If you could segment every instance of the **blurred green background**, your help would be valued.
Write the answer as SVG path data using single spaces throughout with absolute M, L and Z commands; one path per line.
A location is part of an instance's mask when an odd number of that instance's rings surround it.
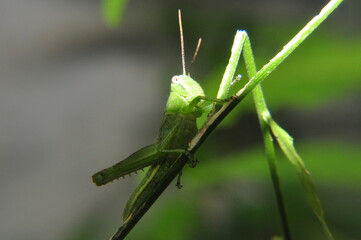
M 171 76 L 181 73 L 181 64 L 177 15 L 178 8 L 182 8 L 186 56 L 189 64 L 198 38 L 202 36 L 203 42 L 198 57 L 191 70 L 192 77 L 203 86 L 207 95 L 214 96 L 228 60 L 234 35 L 237 29 L 246 29 L 250 37 L 258 68 L 267 63 L 322 7 L 327 1 L 294 0 L 290 1 L 141 1 L 135 0 L 123 1 L 107 0 L 108 8 L 97 1 L 49 1 L 33 0 L 11 1 L 0 2 L 0 62 L 1 152 L 0 211 L 4 217 L 0 219 L 0 239 L 8 240 L 27 239 L 55 239 L 77 240 L 108 239 L 121 223 L 121 212 L 130 194 L 142 176 L 136 175 L 101 188 L 92 185 L 90 177 L 94 172 L 113 164 L 155 139 L 167 97 Z M 295 146 L 313 177 L 331 229 L 336 239 L 353 240 L 361 239 L 361 141 L 360 132 L 361 112 L 361 5 L 359 1 L 345 1 L 263 84 L 266 99 L 275 120 L 295 138 Z M 201 163 L 194 169 L 184 168 L 182 191 L 170 186 L 129 235 L 129 239 L 161 240 L 210 239 L 268 239 L 281 234 L 280 223 L 257 119 L 252 102 L 249 96 L 209 138 L 196 155 Z M 292 168 L 279 152 L 280 175 L 293 239 L 326 239 L 320 225 L 307 205 L 302 189 Z M 246 77 L 242 61 L 237 72 Z

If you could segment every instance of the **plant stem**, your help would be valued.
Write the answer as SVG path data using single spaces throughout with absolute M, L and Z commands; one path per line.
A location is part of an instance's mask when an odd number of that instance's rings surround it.
M 273 142 L 273 138 L 271 134 L 270 129 L 268 125 L 263 118 L 263 114 L 269 113 L 264 96 L 261 85 L 259 83 L 252 92 L 259 122 L 264 140 L 265 150 L 270 170 L 271 177 L 274 188 L 275 193 L 280 216 L 284 239 L 287 240 L 291 240 L 291 235 L 289 227 L 288 220 L 279 178 L 276 162 L 275 148 Z M 250 42 L 248 35 L 247 36 L 245 42 L 243 53 L 243 56 L 249 78 L 255 77 L 256 71 L 256 66 Z
M 261 86 L 257 85 L 252 92 L 258 117 L 264 140 L 266 154 L 270 169 L 271 178 L 273 183 L 277 202 L 281 220 L 284 238 L 286 240 L 291 240 L 291 237 L 287 219 L 286 211 L 282 194 L 276 163 L 275 149 L 272 136 L 268 124 L 264 121 L 262 117 L 264 113 L 269 113 Z M 253 78 L 257 74 L 256 66 L 249 38 L 246 31 L 238 30 L 235 36 L 230 58 L 221 82 L 217 97 L 221 99 L 227 98 L 231 83 L 236 70 L 243 47 L 243 56 L 249 79 Z

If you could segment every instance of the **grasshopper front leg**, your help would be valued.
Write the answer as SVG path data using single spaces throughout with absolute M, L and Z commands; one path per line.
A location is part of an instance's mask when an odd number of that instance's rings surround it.
M 219 106 L 220 106 L 225 103 L 230 101 L 236 97 L 234 96 L 232 96 L 228 98 L 224 99 L 214 98 L 203 96 L 197 96 L 190 102 L 189 107 L 190 109 L 195 108 L 199 108 L 208 109 L 208 113 L 209 112 L 212 110 L 213 104 L 214 103 Z M 213 112 L 214 114 L 214 109 Z M 204 102 L 201 102 L 202 101 Z
M 191 108 L 196 106 L 202 101 L 214 103 L 218 103 L 221 104 L 231 101 L 233 97 L 228 98 L 224 99 L 213 98 L 204 96 L 197 96 L 190 102 L 189 107 Z M 206 103 L 205 103 L 205 105 L 210 105 Z M 202 107 L 202 106 L 203 105 L 199 106 Z

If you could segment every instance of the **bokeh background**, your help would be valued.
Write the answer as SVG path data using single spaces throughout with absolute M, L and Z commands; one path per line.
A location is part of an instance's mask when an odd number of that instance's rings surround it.
M 199 36 L 204 39 L 198 58 L 191 70 L 193 78 L 198 80 L 208 95 L 214 96 L 228 59 L 233 38 L 237 29 L 247 30 L 251 38 L 258 67 L 267 63 L 300 28 L 320 10 L 327 1 L 303 0 L 204 1 L 128 0 L 119 15 L 120 24 L 116 25 L 113 17 L 107 22 L 103 19 L 100 1 L 91 0 L 2 0 L 0 4 L 0 240 L 77 240 L 108 239 L 121 223 L 121 213 L 125 203 L 141 176 L 137 175 L 99 188 L 92 184 L 90 177 L 93 173 L 117 162 L 141 147 L 155 140 L 172 76 L 181 72 L 177 9 L 182 8 L 187 60 L 189 62 Z M 263 84 L 266 98 L 274 117 L 296 140 L 296 147 L 314 178 L 330 227 L 337 239 L 352 240 L 361 239 L 361 83 L 361 1 L 345 1 Z M 256 116 L 249 96 L 205 143 L 197 154 L 200 164 L 194 169 L 184 169 L 182 191 L 171 185 L 130 234 L 128 239 L 171 239 L 175 240 L 196 239 L 270 239 L 281 232 L 275 200 Z M 307 205 L 302 189 L 293 170 L 278 152 L 281 178 L 293 239 L 326 239 L 319 224 Z M 242 65 L 237 72 L 244 73 Z

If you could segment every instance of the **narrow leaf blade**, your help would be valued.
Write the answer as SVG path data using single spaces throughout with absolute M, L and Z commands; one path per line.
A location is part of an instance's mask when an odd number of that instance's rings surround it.
M 269 116 L 266 121 L 267 122 L 281 149 L 287 158 L 293 166 L 297 172 L 298 176 L 306 195 L 308 202 L 314 213 L 320 222 L 326 235 L 327 235 L 328 239 L 332 240 L 334 239 L 329 229 L 325 219 L 324 214 L 320 200 L 317 194 L 315 186 L 313 182 L 310 174 L 306 168 L 303 161 L 296 151 L 293 144 L 293 138 L 283 129 Z

